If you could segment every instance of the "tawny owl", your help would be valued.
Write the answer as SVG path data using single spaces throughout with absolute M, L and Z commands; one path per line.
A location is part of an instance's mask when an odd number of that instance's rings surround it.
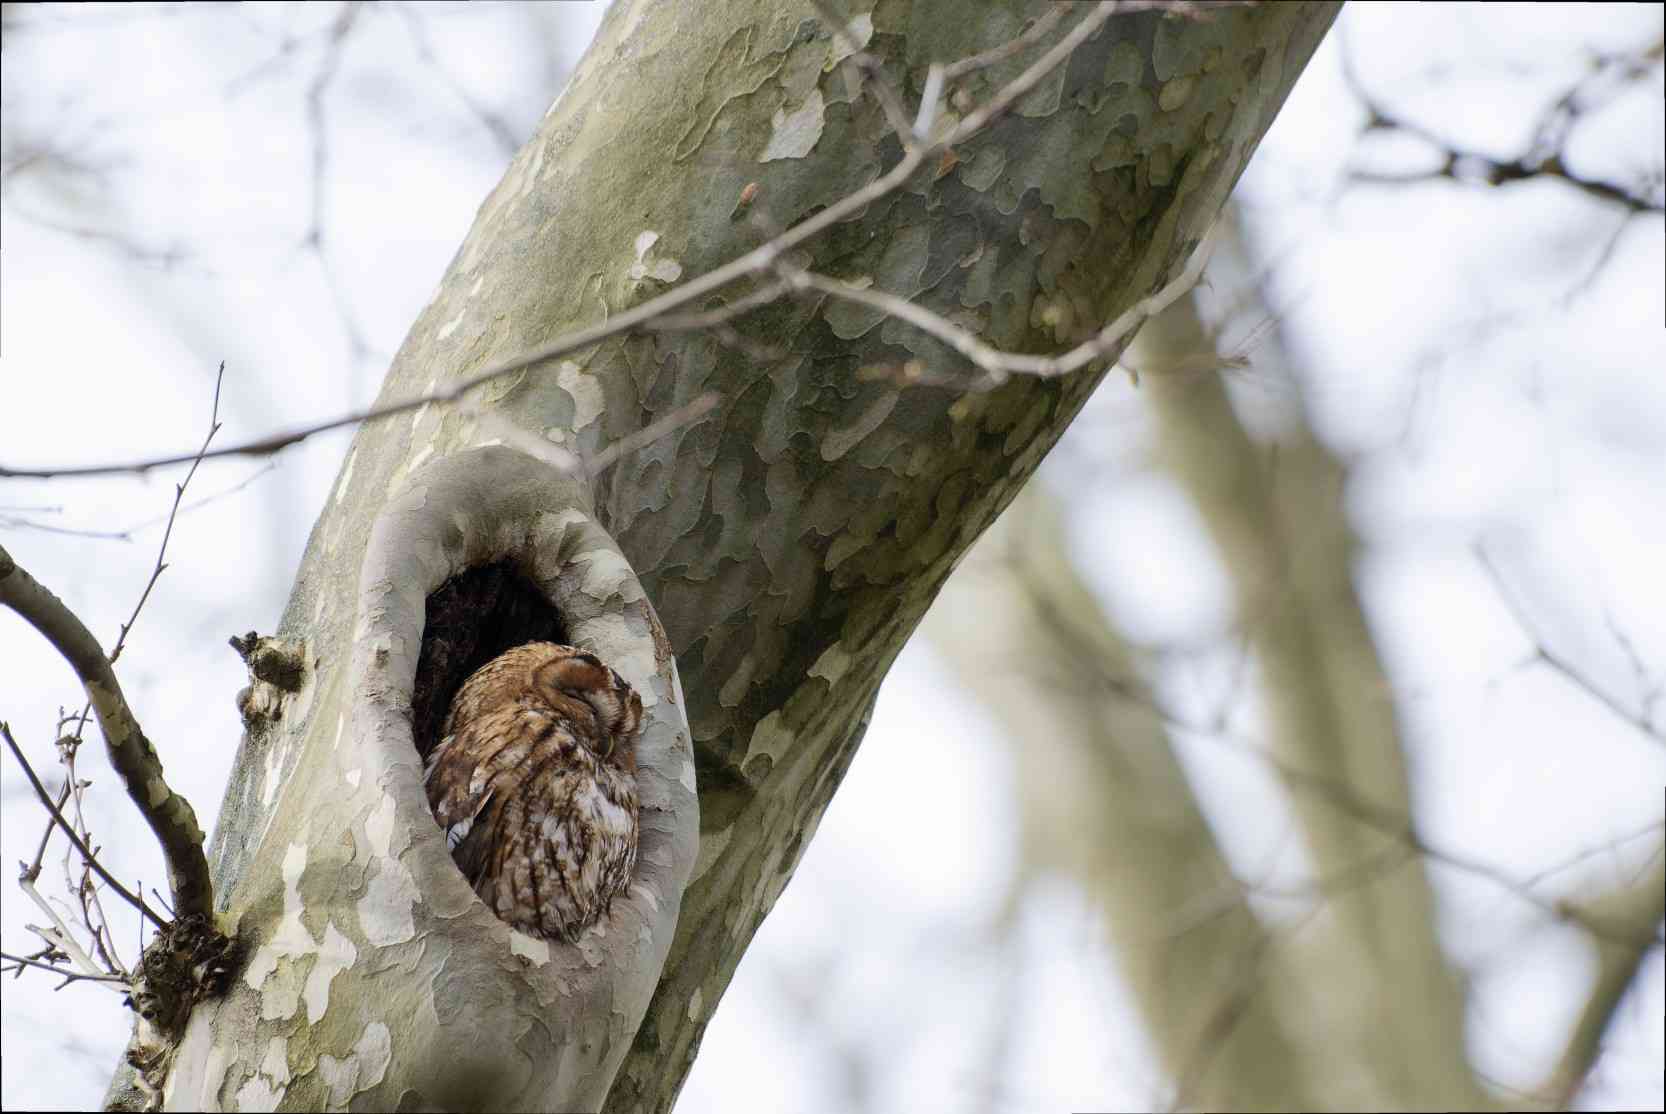
M 609 910 L 612 900 L 628 887 L 635 863 L 638 834 L 635 742 L 642 715 L 641 699 L 628 683 L 594 656 L 571 646 L 535 641 L 507 651 L 469 676 L 453 700 L 440 741 L 424 770 L 428 798 L 463 875 L 497 917 L 529 935 L 572 941 Z

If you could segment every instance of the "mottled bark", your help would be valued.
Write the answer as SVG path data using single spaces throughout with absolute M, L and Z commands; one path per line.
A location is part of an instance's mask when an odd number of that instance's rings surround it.
M 864 364 L 959 366 L 942 346 L 865 308 L 798 300 L 758 310 L 735 327 L 785 354 L 767 365 L 709 334 L 629 336 L 479 388 L 463 401 L 371 423 L 359 432 L 312 536 L 278 637 L 307 647 L 309 680 L 240 752 L 211 856 L 226 915 L 260 947 L 287 946 L 195 1030 L 201 1042 L 174 1104 L 490 1108 L 578 1105 L 662 1111 L 672 1104 L 707 1022 L 753 932 L 787 881 L 859 742 L 880 679 L 959 557 L 1012 497 L 1103 375 L 1100 365 L 1054 380 L 1021 379 L 983 395 L 898 386 L 858 375 Z M 501 439 L 501 422 L 589 456 L 709 391 L 724 400 L 712 413 L 624 459 L 571 501 L 617 541 L 676 653 L 699 777 L 700 848 L 663 975 L 621 1066 L 605 1018 L 583 1033 L 563 1028 L 570 1013 L 537 1014 L 539 995 L 560 997 L 572 955 L 520 973 L 510 935 L 436 868 L 413 766 L 398 755 L 398 688 L 415 633 L 407 628 L 390 672 L 360 643 L 358 583 L 373 525 L 425 465 Z M 872 180 L 900 156 L 897 141 L 872 97 L 851 98 L 831 36 L 810 9 L 768 0 L 618 0 L 573 80 L 495 190 L 387 374 L 384 399 L 429 390 L 623 309 L 757 245 L 765 234 L 732 214 L 752 182 L 750 212 L 788 226 Z M 1202 237 L 1330 20 L 1336 6 L 1282 4 L 1224 11 L 1201 23 L 1145 13 L 1115 19 L 983 136 L 799 250 L 801 265 L 918 300 L 1008 351 L 1050 352 L 1077 342 L 1164 281 Z M 1043 4 L 888 0 L 853 26 L 896 87 L 917 98 L 928 65 L 1010 40 Z M 391 936 L 358 906 L 391 877 L 405 918 Z M 407 609 L 462 559 L 449 550 L 413 584 L 394 585 Z M 971 77 L 967 94 L 980 101 L 1032 59 L 1021 57 Z M 570 1056 L 598 1066 L 570 1091 L 543 1062 Z M 364 755 L 358 791 L 342 790 L 342 752 Z M 548 548 L 524 533 L 497 541 L 531 561 Z M 391 684 L 378 717 L 362 715 L 365 699 Z

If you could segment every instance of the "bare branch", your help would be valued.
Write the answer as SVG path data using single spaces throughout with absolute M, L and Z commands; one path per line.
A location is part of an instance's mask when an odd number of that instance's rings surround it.
M 1633 984 L 1646 956 L 1660 941 L 1649 933 L 1666 915 L 1666 845 L 1657 845 L 1651 858 L 1651 868 L 1610 894 L 1586 905 L 1592 916 L 1615 924 L 1621 939 L 1599 941 L 1597 978 L 1554 1069 L 1537 1091 L 1555 1109 L 1569 1109 L 1582 1088 L 1602 1050 L 1602 1042 L 1629 987 Z
M 1666 743 L 1666 738 L 1644 714 L 1633 711 L 1599 688 L 1572 664 L 1560 656 L 1537 632 L 1521 601 L 1507 589 L 1501 572 L 1484 543 L 1478 541 L 1473 548 L 1477 558 L 1503 603 L 1534 647 L 1534 658 L 1545 663 L 1595 700 L 1615 716 L 1656 741 Z
M 879 60 L 859 50 L 858 45 L 849 35 L 850 18 L 842 15 L 828 0 L 807 0 L 829 28 L 838 49 L 847 56 L 843 63 L 853 96 L 864 87 L 873 92 L 904 150 L 909 151 L 915 146 L 913 130 L 907 122 L 907 112 L 900 96 L 885 77 Z
M 219 429 L 218 410 L 225 367 L 223 359 L 217 370 L 208 431 L 184 479 L 176 485 L 176 492 L 171 506 L 153 570 L 128 620 L 121 625 L 116 643 L 107 660 L 113 665 L 124 650 L 126 640 L 159 577 L 166 568 L 165 555 L 184 492 L 200 465 L 203 454 Z
M 33 859 L 29 864 L 22 865 L 21 876 L 31 881 L 38 878 L 54 825 L 49 821 L 44 831 Z M 65 781 L 56 803 L 57 809 L 61 810 L 69 797 L 71 788 L 71 775 L 66 775 Z
M 1185 269 L 1159 291 L 1137 302 L 1091 339 L 1058 356 L 1010 353 L 994 348 L 937 313 L 887 292 L 857 287 L 823 275 L 789 268 L 784 262 L 775 267 L 785 282 L 797 290 L 812 290 L 843 300 L 874 308 L 913 325 L 953 348 L 985 373 L 983 379 L 970 381 L 941 373 L 907 375 L 908 383 L 954 383 L 983 391 L 1000 385 L 1013 373 L 1049 378 L 1069 373 L 1109 354 L 1147 319 L 1163 310 L 1197 284 L 1212 249 L 1207 241 L 1194 252 Z
M 1342 24 L 1342 60 L 1344 81 L 1366 110 L 1367 118 L 1363 131 L 1388 130 L 1403 132 L 1426 144 L 1440 155 L 1440 164 L 1433 169 L 1397 174 L 1352 169 L 1348 177 L 1359 182 L 1394 184 L 1439 179 L 1496 186 L 1536 178 L 1555 178 L 1594 198 L 1616 203 L 1632 214 L 1658 212 L 1666 208 L 1658 172 L 1630 187 L 1583 174 L 1567 166 L 1564 160 L 1566 142 L 1574 122 L 1582 112 L 1581 102 L 1589 82 L 1608 73 L 1615 63 L 1626 77 L 1637 80 L 1659 56 L 1660 42 L 1635 57 L 1600 59 L 1594 74 L 1574 84 L 1539 116 L 1529 148 L 1513 159 L 1499 159 L 1475 149 L 1458 147 L 1427 127 L 1391 112 L 1365 87 L 1355 68 L 1345 28 Z
M 0 720 L 0 734 L 22 768 L 42 805 L 51 813 L 53 819 L 63 830 L 87 863 L 121 896 L 159 927 L 167 923 L 147 905 L 141 897 L 130 892 L 103 867 L 54 803 L 12 735 L 8 723 Z M 27 867 L 20 881 L 32 892 L 32 879 L 27 877 Z
M 570 475 L 597 476 L 625 456 L 642 448 L 697 420 L 716 407 L 723 399 L 717 391 L 707 391 L 692 401 L 646 427 L 614 443 L 587 461 L 567 448 L 520 427 L 492 411 L 470 409 L 470 413 L 490 435 L 499 438 L 506 444 L 541 460 Z
M 96 700 L 91 696 L 78 717 L 74 734 L 60 739 L 60 759 L 66 767 L 65 781 L 55 806 L 43 795 L 42 800 L 51 816 L 42 835 L 34 861 L 23 867 L 24 880 L 31 885 L 37 877 L 55 825 L 64 827 L 82 854 L 81 878 L 78 883 L 72 878 L 66 878 L 69 890 L 76 895 L 81 911 L 82 923 L 91 936 L 94 945 L 110 969 L 118 969 L 120 965 L 113 953 L 113 945 L 107 945 L 108 921 L 91 878 L 91 872 L 96 870 L 128 900 L 160 926 L 164 922 L 143 903 L 142 897 L 130 894 L 104 872 L 96 857 L 96 850 L 90 847 L 91 839 L 82 812 L 82 790 L 86 783 L 77 781 L 74 764 L 75 756 L 88 715 Z M 174 498 L 166 518 L 166 524 L 153 569 L 142 593 L 128 619 L 121 626 L 115 647 L 105 661 L 104 668 L 114 683 L 114 675 L 110 668 L 123 651 L 125 643 L 162 572 L 166 569 L 166 553 L 174 525 L 181 508 L 182 498 L 201 461 L 201 456 L 219 429 L 218 410 L 225 367 L 223 360 L 217 370 L 209 427 L 195 460 L 183 480 L 177 484 Z M 73 795 L 77 822 L 73 827 L 64 821 L 62 810 Z M 0 567 L 0 580 L 8 579 L 13 573 L 27 576 L 0 550 L 10 568 Z M 133 782 L 128 780 L 129 793 L 145 814 L 150 794 L 142 802 L 133 790 Z M 13 749 L 39 790 L 38 783 L 21 752 L 13 743 Z M 194 829 L 194 819 L 187 803 L 185 809 Z M 201 833 L 197 837 L 198 857 L 201 858 Z M 113 738 L 108 727 L 104 727 L 107 743 Z M 147 812 L 146 817 L 155 830 L 156 825 Z M 67 721 L 61 716 L 59 726 L 60 731 Z M 0 583 L 0 598 L 4 598 L 4 585 Z M 204 859 L 203 877 L 206 883 L 206 863 Z M 112 756 L 112 763 L 120 771 L 120 766 Z M 47 598 L 57 601 L 43 589 Z M 143 735 L 139 731 L 138 738 L 142 743 Z M 128 719 L 133 718 L 128 708 Z M 164 841 L 164 853 L 168 850 Z M 12 742 L 8 732 L 8 743 Z
M 116 975 L 90 974 L 77 971 L 67 971 L 59 966 L 6 952 L 0 950 L 0 960 L 12 962 L 22 967 L 27 967 L 45 970 L 64 977 L 68 982 L 81 981 L 101 982 L 126 985 L 128 979 Z
M 0 514 L 0 528 L 30 529 L 53 534 L 85 538 L 131 542 L 136 540 L 135 535 L 157 524 L 170 523 L 175 516 L 173 512 L 161 512 L 112 530 L 87 529 L 55 526 L 14 515 Z M 269 460 L 264 464 L 252 470 L 242 479 L 177 508 L 177 516 L 184 516 L 243 490 L 278 467 L 279 461 Z
M 1099 4 L 1031 66 L 934 142 L 906 149 L 903 157 L 890 171 L 733 261 L 597 324 L 573 332 L 539 348 L 493 364 L 443 389 L 358 410 L 336 418 L 221 449 L 145 459 L 119 464 L 50 468 L 17 468 L 0 465 L 0 477 L 49 478 L 145 472 L 157 467 L 225 456 L 269 455 L 321 432 L 404 413 L 435 403 L 456 401 L 471 390 L 521 370 L 588 347 L 617 335 L 655 327 L 654 323 L 668 313 L 708 297 L 741 278 L 768 273 L 785 253 L 855 214 L 904 185 L 927 159 L 971 138 L 1000 117 L 1117 13 L 1158 7 L 1191 14 L 1199 10 L 1196 5 L 1179 6 L 1150 0 L 1124 0 Z M 1097 352 L 1078 349 L 1059 358 L 1077 368 L 1090 361 Z M 1133 329 L 1126 313 L 1104 332 L 1120 337 Z M 1136 323 L 1155 310 L 1138 311 Z
M 1056 4 L 1051 6 L 1027 29 L 1018 36 L 1008 42 L 943 66 L 941 71 L 944 81 L 952 81 L 971 73 L 996 65 L 1020 53 L 1049 33 L 1062 17 L 1065 6 Z
M 599 474 L 622 458 L 651 444 L 677 430 L 693 423 L 715 408 L 723 399 L 716 391 L 708 391 L 664 417 L 610 445 L 586 463 L 591 476 Z
M 46 942 L 49 950 L 66 955 L 83 971 L 89 974 L 103 973 L 81 947 L 58 913 L 31 882 L 20 879 L 19 886 L 31 900 L 52 921 L 52 927 L 48 930 L 35 925 L 25 926 Z
M 63 603 L 22 568 L 0 546 L 0 601 L 13 609 L 40 632 L 75 669 L 98 716 L 111 764 L 162 846 L 176 908 L 183 913 L 212 913 L 212 886 L 203 849 L 203 835 L 190 804 L 167 785 L 159 757 L 137 721 L 97 640 Z M 50 805 L 51 799 L 30 770 L 30 777 L 43 804 Z M 137 898 L 130 898 L 159 924 L 164 923 Z M 122 892 L 126 890 L 100 870 L 101 876 Z M 65 822 L 66 833 L 74 834 Z

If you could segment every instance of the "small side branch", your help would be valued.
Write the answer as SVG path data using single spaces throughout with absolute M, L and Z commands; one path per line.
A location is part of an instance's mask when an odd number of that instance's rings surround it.
M 140 896 L 131 892 L 99 863 L 93 851 L 88 847 L 74 827 L 64 817 L 59 807 L 54 803 L 12 735 L 8 724 L 0 720 L 0 735 L 21 767 L 43 807 L 50 813 L 53 820 L 66 834 L 88 865 L 121 896 L 147 917 L 159 928 L 168 923 L 148 906 Z M 24 867 L 22 879 L 27 889 L 33 881 L 29 867 Z
M 1005 382 L 1013 373 L 1045 378 L 1071 373 L 1098 359 L 1114 355 L 1120 345 L 1149 318 L 1161 312 L 1196 285 L 1212 251 L 1212 243 L 1206 237 L 1182 272 L 1157 292 L 1138 301 L 1091 338 L 1065 353 L 1053 356 L 1005 352 L 988 345 L 969 332 L 931 310 L 884 291 L 861 288 L 818 273 L 791 269 L 782 262 L 775 266 L 783 282 L 796 291 L 811 291 L 878 310 L 912 325 L 949 346 L 983 372 L 983 376 L 969 381 L 957 376 L 906 370 L 902 378 L 909 383 L 937 383 L 961 385 L 970 389 L 989 390 Z
M 137 721 L 96 638 L 63 602 L 26 572 L 0 546 L 0 599 L 38 630 L 75 669 L 99 719 L 111 765 L 121 777 L 127 791 L 162 846 L 175 908 L 182 915 L 212 913 L 212 886 L 203 849 L 203 835 L 190 804 L 167 785 L 159 757 Z M 87 849 L 54 808 L 59 823 L 91 862 Z M 30 779 L 44 806 L 53 801 L 30 770 Z M 128 896 L 158 924 L 164 923 L 138 897 Z M 126 891 L 99 867 L 100 876 L 125 895 Z M 7 742 L 21 758 L 8 733 Z
M 854 60 L 865 84 L 879 97 L 904 147 L 903 157 L 888 171 L 730 262 L 597 323 L 561 336 L 541 347 L 503 359 L 436 390 L 371 406 L 331 419 L 228 447 L 122 463 L 73 467 L 21 468 L 0 464 L 0 477 L 45 478 L 143 472 L 165 465 L 237 455 L 270 455 L 321 432 L 456 401 L 485 384 L 621 335 L 642 331 L 671 331 L 680 327 L 698 328 L 705 315 L 689 309 L 741 280 L 771 277 L 780 261 L 801 244 L 867 209 L 873 202 L 902 188 L 923 165 L 975 137 L 1002 117 L 1116 15 L 1155 9 L 1183 18 L 1205 19 L 1213 9 L 1245 0 L 1221 0 L 1221 4 L 1173 0 L 1108 0 L 1094 5 L 1030 65 L 952 126 L 933 126 L 951 79 L 985 69 L 1041 42 L 1057 26 L 1057 17 L 1040 17 L 1016 42 L 945 65 L 927 76 L 926 93 L 911 124 L 905 104 L 880 80 L 875 67 Z M 1144 320 L 1189 286 L 1190 282 L 1172 285 L 1136 306 L 1084 344 L 1056 358 L 1004 353 L 957 338 L 948 342 L 961 353 L 976 351 L 986 387 L 1014 374 L 1059 375 L 1083 366 L 1110 350 Z M 825 0 L 814 0 L 816 8 L 848 49 L 852 45 L 844 22 Z M 941 335 L 940 323 L 915 314 L 910 323 Z M 771 296 L 795 289 L 778 279 L 765 285 Z M 944 385 L 963 386 L 962 379 L 941 379 Z M 910 382 L 940 382 L 920 376 Z M 835 295 L 852 300 L 842 288 Z
M 1648 954 L 1659 945 L 1657 928 L 1666 914 L 1666 846 L 1656 845 L 1649 867 L 1633 880 L 1585 907 L 1591 915 L 1615 926 L 1618 939 L 1598 939 L 1599 955 L 1596 979 L 1554 1070 L 1537 1092 L 1555 1109 L 1568 1109 L 1584 1087 L 1603 1050 L 1603 1044 L 1627 991 L 1634 984 Z
M 66 981 L 64 985 L 77 981 L 86 981 L 125 986 L 128 981 L 120 976 L 100 974 L 88 974 L 77 971 L 69 971 L 57 965 L 6 952 L 0 950 L 0 961 L 16 964 L 17 967 L 9 969 L 0 968 L 0 973 L 6 973 L 26 967 L 44 970 L 63 977 Z

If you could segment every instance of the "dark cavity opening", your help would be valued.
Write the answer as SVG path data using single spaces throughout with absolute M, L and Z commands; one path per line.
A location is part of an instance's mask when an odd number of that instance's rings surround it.
M 445 718 L 455 694 L 470 674 L 506 650 L 531 641 L 570 642 L 558 613 L 537 587 L 510 560 L 471 568 L 449 579 L 427 597 L 423 638 L 412 696 L 412 732 L 418 754 L 425 759 L 440 740 Z

